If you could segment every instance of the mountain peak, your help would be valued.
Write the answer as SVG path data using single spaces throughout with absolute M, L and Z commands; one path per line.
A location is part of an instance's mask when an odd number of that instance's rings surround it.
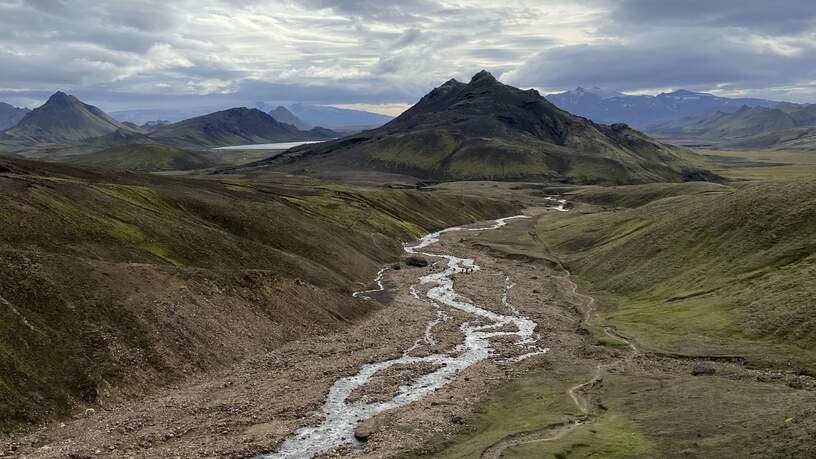
M 471 80 L 471 84 L 484 81 L 485 82 L 498 82 L 495 78 L 491 73 L 486 70 L 482 70 L 474 75 Z M 454 81 L 456 80 L 451 80 Z
M 73 102 L 78 100 L 75 97 L 71 96 L 66 93 L 62 91 L 58 91 L 51 95 L 46 103 L 68 103 Z
M 118 130 L 134 133 L 132 129 L 115 120 L 97 107 L 84 103 L 75 97 L 59 91 L 51 96 L 46 103 L 27 113 L 23 119 L 12 129 L 5 131 L 5 134 L 32 143 L 71 143 L 96 137 L 108 135 Z

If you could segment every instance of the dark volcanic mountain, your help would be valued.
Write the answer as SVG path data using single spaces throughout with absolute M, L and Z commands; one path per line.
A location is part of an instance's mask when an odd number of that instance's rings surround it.
M 677 181 L 715 176 L 701 170 L 699 157 L 687 150 L 662 144 L 622 124 L 608 126 L 600 125 L 560 110 L 534 90 L 525 91 L 499 83 L 489 72 L 481 71 L 467 84 L 452 80 L 435 89 L 402 115 L 382 127 L 334 141 L 302 146 L 255 165 L 292 170 L 313 169 L 318 171 L 369 170 L 407 174 L 426 179 L 530 179 L 585 183 L 629 183 L 659 181 Z
M 279 106 L 267 113 L 276 120 L 282 123 L 294 125 L 296 127 L 301 130 L 308 130 L 315 127 L 299 118 L 286 108 L 287 107 Z
M 2 131 L 16 126 L 25 115 L 31 111 L 27 109 L 15 107 L 6 103 L 0 102 L 0 131 Z
M 234 145 L 331 139 L 337 135 L 333 132 L 322 128 L 314 128 L 308 131 L 302 131 L 290 124 L 281 123 L 269 115 L 257 109 L 234 108 L 186 120 L 162 127 L 149 135 L 150 138 L 161 143 L 186 148 L 215 147 Z
M 69 143 L 110 134 L 119 130 L 132 133 L 132 129 L 113 119 L 99 108 L 83 103 L 75 97 L 61 92 L 57 92 L 49 98 L 46 103 L 30 112 L 13 128 L 6 131 L 4 137 L 25 142 L 38 143 Z
M 717 112 L 733 113 L 743 106 L 772 108 L 778 106 L 781 102 L 750 98 L 726 98 L 704 93 L 680 90 L 655 96 L 643 95 L 629 95 L 602 90 L 598 88 L 585 89 L 580 87 L 574 90 L 548 95 L 547 99 L 563 110 L 589 118 L 598 123 L 625 123 L 642 128 L 661 122 L 681 119 L 687 117 L 709 116 Z

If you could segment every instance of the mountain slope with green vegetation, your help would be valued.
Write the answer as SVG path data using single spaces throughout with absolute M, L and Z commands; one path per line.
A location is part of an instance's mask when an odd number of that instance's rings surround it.
M 759 107 L 749 107 L 745 106 L 733 113 L 719 112 L 707 118 L 687 118 L 669 122 L 655 126 L 649 131 L 663 135 L 672 135 L 691 136 L 714 139 L 730 139 L 747 137 L 771 131 L 796 127 L 797 122 L 793 115 L 779 109 Z
M 315 128 L 303 132 L 293 125 L 280 122 L 268 114 L 256 109 L 234 108 L 190 119 L 164 126 L 149 134 L 150 138 L 159 142 L 183 148 L 195 148 L 267 143 L 318 140 L 328 139 L 337 136 L 334 132 L 321 128 Z
M 352 298 L 350 293 L 367 285 L 382 264 L 394 260 L 401 252 L 400 240 L 410 240 L 433 229 L 516 213 L 518 209 L 504 202 L 396 190 L 356 188 L 311 182 L 261 183 L 232 178 L 219 181 L 167 178 L 155 176 L 81 169 L 60 165 L 0 158 L 0 328 L 0 427 L 5 428 L 80 409 L 88 403 L 103 403 L 122 395 L 138 395 L 198 372 L 222 368 L 299 338 L 330 331 L 366 314 L 375 306 Z
M 816 294 L 816 286 L 807 280 L 816 277 L 816 185 L 809 178 L 789 181 L 748 183 L 663 198 L 631 198 L 642 194 L 642 190 L 620 187 L 615 203 L 633 208 L 587 214 L 576 213 L 541 221 L 537 233 L 592 290 L 605 300 L 604 318 L 647 346 L 684 353 L 741 355 L 756 363 L 816 372 L 816 324 L 812 312 L 812 299 Z M 598 202 L 597 194 L 590 201 Z
M 760 149 L 783 150 L 793 150 L 816 151 L 816 128 L 795 128 L 766 133 L 738 140 L 724 144 L 724 147 L 748 150 Z
M 452 80 L 433 90 L 409 110 L 384 126 L 339 140 L 299 147 L 252 166 L 256 169 L 270 168 L 291 171 L 334 172 L 338 170 L 373 170 L 437 180 L 489 179 L 496 180 L 518 180 L 523 179 L 583 183 L 633 183 L 717 179 L 714 175 L 704 170 L 704 160 L 693 152 L 659 143 L 625 125 L 598 125 L 558 109 L 534 90 L 524 91 L 498 82 L 491 74 L 482 71 L 467 84 Z
M 744 138 L 749 143 L 744 147 L 751 148 L 750 139 L 758 136 L 762 137 L 799 128 L 807 128 L 816 126 L 816 105 L 804 105 L 787 104 L 776 108 L 744 106 L 736 112 L 730 113 L 718 112 L 708 117 L 694 117 L 671 121 L 655 125 L 649 128 L 648 132 L 664 137 L 695 138 L 714 140 L 725 140 L 733 143 L 742 142 Z
M 15 127 L 4 132 L 0 140 L 15 141 L 30 143 L 70 143 L 111 134 L 118 131 L 132 133 L 136 131 L 115 120 L 97 107 L 83 103 L 75 97 L 61 92 L 57 92 L 49 98 L 46 103 L 26 114 Z
M 192 152 L 169 146 L 158 144 L 129 144 L 116 146 L 93 153 L 71 157 L 64 162 L 74 165 L 127 170 L 143 172 L 150 172 L 176 170 L 181 171 L 203 169 L 214 166 L 215 163 L 199 153 Z

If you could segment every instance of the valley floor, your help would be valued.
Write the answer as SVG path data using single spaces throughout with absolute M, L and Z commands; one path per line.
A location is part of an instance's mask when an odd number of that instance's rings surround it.
M 537 329 L 549 351 L 515 363 L 505 359 L 514 355 L 511 340 L 492 339 L 497 354 L 464 370 L 453 381 L 422 400 L 372 417 L 359 428 L 369 440 L 359 447 L 341 446 L 326 457 L 572 457 L 695 456 L 742 457 L 760 447 L 775 447 L 767 439 L 789 438 L 778 429 L 795 430 L 799 420 L 788 415 L 799 407 L 816 405 L 813 378 L 799 378 L 804 391 L 788 387 L 789 375 L 782 372 L 748 369 L 738 361 L 662 354 L 648 349 L 595 319 L 595 300 L 585 295 L 554 257 L 542 249 L 535 231 L 536 223 L 557 213 L 544 207 L 525 211 L 534 218 L 514 220 L 508 227 L 491 232 L 451 232 L 426 250 L 472 258 L 482 270 L 454 275 L 456 291 L 496 313 L 507 313 L 508 302 L 539 325 Z M 385 293 L 377 296 L 387 304 L 345 330 L 333 334 L 300 340 L 215 375 L 207 375 L 142 400 L 97 407 L 71 420 L 49 424 L 32 433 L 5 440 L 0 449 L 21 457 L 247 457 L 274 450 L 297 428 L 321 421 L 316 414 L 335 379 L 355 374 L 362 365 L 396 357 L 425 335 L 426 325 L 436 317 L 433 307 L 409 290 L 419 277 L 440 269 L 433 267 L 388 269 L 384 272 Z M 430 370 L 419 364 L 392 367 L 351 398 L 390 399 L 402 384 Z M 437 325 L 426 353 L 451 349 L 461 342 L 460 324 L 475 320 L 461 311 L 447 310 L 452 318 Z M 515 250 L 520 239 L 537 245 L 539 250 Z

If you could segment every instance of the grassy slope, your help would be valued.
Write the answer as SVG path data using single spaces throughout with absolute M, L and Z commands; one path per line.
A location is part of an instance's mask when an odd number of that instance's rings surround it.
M 746 183 L 713 193 L 698 193 L 660 199 L 632 209 L 583 215 L 573 213 L 558 219 L 543 219 L 538 228 L 539 234 L 594 291 L 605 298 L 607 307 L 602 312 L 605 319 L 635 336 L 646 345 L 688 353 L 716 353 L 745 355 L 756 363 L 816 370 L 816 321 L 812 318 L 811 300 L 816 293 L 816 287 L 802 280 L 816 277 L 816 185 L 810 179 L 788 182 Z M 622 188 L 620 202 L 633 199 Z
M 114 169 L 120 169 L 145 172 L 176 170 L 187 170 L 202 169 L 214 166 L 216 164 L 199 153 L 187 151 L 173 147 L 157 144 L 133 144 L 113 147 L 94 153 L 70 157 L 65 163 L 81 166 L 87 166 Z
M 565 393 L 569 388 L 582 378 L 588 379 L 594 371 L 590 368 L 577 369 L 553 368 L 534 373 L 496 388 L 480 406 L 476 423 L 453 439 L 449 446 L 433 455 L 433 457 L 443 459 L 464 459 L 478 457 L 482 451 L 506 436 L 518 432 L 535 431 L 563 421 L 569 416 L 575 416 L 580 414 L 574 403 Z
M 791 150 L 763 150 L 741 151 L 717 150 L 706 150 L 704 153 L 732 159 L 737 162 L 729 167 L 721 167 L 713 169 L 715 173 L 732 180 L 789 180 L 802 177 L 811 177 L 816 176 L 816 155 L 813 151 Z M 741 165 L 741 160 L 756 163 L 749 166 Z
M 398 240 L 411 240 L 427 230 L 512 213 L 517 209 L 499 202 L 406 191 L 271 184 L 229 179 L 222 182 L 170 179 L 122 173 L 102 173 L 32 162 L 0 160 L 0 327 L 0 428 L 67 411 L 79 400 L 92 402 L 106 393 L 133 386 L 142 391 L 198 371 L 215 368 L 310 333 L 320 333 L 365 313 L 370 306 L 351 300 L 348 292 L 368 283 L 380 265 L 399 254 Z
M 747 285 L 731 279 L 721 263 L 739 270 L 752 260 L 761 262 L 767 254 L 755 253 L 753 239 L 764 235 L 757 225 L 770 226 L 775 244 L 756 243 L 781 256 L 797 252 L 796 245 L 814 232 L 788 223 L 794 221 L 813 222 L 804 211 L 813 210 L 813 187 L 803 181 L 789 184 L 753 183 L 732 187 L 708 184 L 660 184 L 607 188 L 595 187 L 566 191 L 574 199 L 617 210 L 579 216 L 581 209 L 602 210 L 581 204 L 574 213 L 554 215 L 537 223 L 539 240 L 518 227 L 490 233 L 484 243 L 497 252 L 551 259 L 551 249 L 567 255 L 585 287 L 603 295 L 601 304 L 608 320 L 653 347 L 670 343 L 675 351 L 686 352 L 752 353 L 774 363 L 786 365 L 789 358 L 810 361 L 812 341 L 805 339 L 802 347 L 778 345 L 789 341 L 784 332 L 796 333 L 799 322 L 790 323 L 788 315 L 807 310 L 812 291 L 805 275 L 767 269 Z M 594 423 L 556 441 L 531 443 L 504 451 L 509 458 L 672 457 L 811 457 L 814 453 L 812 439 L 816 432 L 812 406 L 816 400 L 812 392 L 792 389 L 784 385 L 701 377 L 662 378 L 628 374 L 606 374 L 596 396 L 607 408 Z M 476 457 L 486 447 L 508 433 L 539 429 L 576 411 L 565 389 L 587 379 L 591 370 L 571 362 L 529 374 L 498 387 L 481 403 L 477 421 L 433 457 Z M 745 319 L 771 328 L 782 325 L 781 334 L 748 336 L 737 321 L 710 320 L 724 308 L 735 309 L 749 290 L 760 304 L 776 306 L 763 311 L 766 319 L 750 319 L 755 310 L 748 308 Z M 687 281 L 728 285 L 710 296 L 666 303 L 664 296 L 688 289 Z M 508 196 L 509 186 L 461 183 L 445 185 L 476 194 Z M 767 275 L 773 281 L 785 275 L 792 299 L 776 297 L 784 287 L 769 289 Z M 755 221 L 758 214 L 768 220 L 752 224 L 728 225 L 734 216 L 744 213 Z M 654 291 L 642 286 L 659 277 Z M 688 303 L 695 305 L 694 314 L 687 314 Z M 588 245 L 586 253 L 572 246 Z M 769 353 L 764 346 L 777 346 Z M 722 242 L 723 250 L 713 250 Z
M 512 458 L 540 458 L 544 457 L 567 458 L 693 457 L 741 458 L 746 457 L 811 457 L 814 452 L 811 439 L 816 432 L 812 406 L 816 399 L 812 392 L 794 390 L 787 387 L 753 382 L 738 382 L 717 378 L 690 378 L 666 379 L 614 374 L 606 376 L 599 396 L 610 411 L 603 414 L 591 425 L 555 441 L 518 446 L 507 451 L 504 456 Z

